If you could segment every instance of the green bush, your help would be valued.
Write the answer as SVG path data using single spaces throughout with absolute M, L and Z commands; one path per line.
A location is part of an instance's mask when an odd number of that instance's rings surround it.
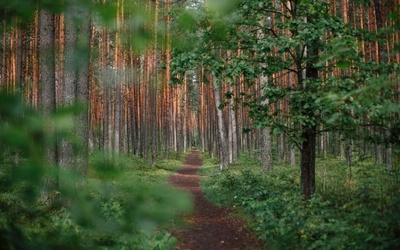
M 319 160 L 317 166 L 317 192 L 310 201 L 305 201 L 300 193 L 299 172 L 297 168 L 284 165 L 276 166 L 274 173 L 263 173 L 258 169 L 259 164 L 249 164 L 246 159 L 229 171 L 223 172 L 216 170 L 206 171 L 202 183 L 207 197 L 217 204 L 233 206 L 239 208 L 252 218 L 252 227 L 271 249 L 398 249 L 400 245 L 400 212 L 399 173 L 395 171 L 389 172 L 383 168 L 372 164 L 364 163 L 353 167 L 351 179 L 349 174 L 349 170 L 344 162 L 330 159 Z

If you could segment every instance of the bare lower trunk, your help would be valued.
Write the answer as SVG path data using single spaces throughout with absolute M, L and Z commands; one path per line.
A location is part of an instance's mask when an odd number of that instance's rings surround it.
M 272 156 L 271 137 L 271 129 L 270 127 L 266 127 L 261 129 L 260 137 L 260 158 L 261 170 L 272 172 L 273 170 L 273 160 Z
M 290 164 L 291 166 L 295 166 L 296 165 L 295 152 L 295 147 L 292 145 L 290 145 Z
M 219 140 L 220 162 L 220 170 L 225 170 L 229 168 L 229 163 L 228 146 L 228 142 L 226 138 L 226 131 L 223 119 L 223 113 L 221 109 L 220 110 L 221 100 L 221 90 L 219 85 L 218 87 L 215 81 L 215 77 L 213 75 L 213 79 L 212 83 L 214 84 L 214 98 L 217 116 L 218 122 L 218 132 Z
M 260 164 L 261 170 L 272 172 L 273 170 L 272 146 L 271 128 L 269 127 L 263 127 L 260 131 Z M 268 76 L 267 76 L 263 74 L 259 78 L 259 83 L 261 91 L 261 95 L 263 96 L 265 95 L 264 88 L 268 83 Z M 265 35 L 260 29 L 258 32 L 258 38 L 260 39 L 264 39 L 264 35 Z M 265 99 L 262 103 L 262 105 L 268 106 L 269 104 L 269 99 Z M 260 23 L 261 25 L 265 25 L 264 20 L 263 19 Z M 262 64 L 263 67 L 267 66 L 264 64 Z
M 271 127 L 265 127 L 261 128 L 260 135 L 260 160 L 261 170 L 272 172 L 273 170 L 272 146 L 272 144 Z M 263 96 L 264 94 L 264 84 L 268 84 L 268 80 L 266 76 L 261 76 L 260 78 L 260 82 L 261 92 Z M 262 104 L 264 105 L 268 105 L 268 99 L 265 99 Z
M 156 79 L 152 79 L 153 83 L 151 94 L 152 101 L 151 114 L 152 112 L 151 123 L 151 163 L 154 168 L 156 166 L 157 156 L 157 109 L 156 111 L 157 105 L 157 92 L 156 83 L 157 77 L 154 78 Z M 155 75 L 158 72 L 154 72 Z
M 278 135 L 277 140 L 277 160 L 278 164 L 282 164 L 284 159 L 284 142 L 283 135 L 282 133 Z
M 348 166 L 350 167 L 352 164 L 352 160 L 353 142 L 351 139 L 348 139 L 346 145 L 346 161 Z
M 81 55 L 81 61 L 77 76 L 76 97 L 76 101 L 80 102 L 83 106 L 83 110 L 81 112 L 76 118 L 76 122 L 75 126 L 77 139 L 79 140 L 79 148 L 76 153 L 75 170 L 82 176 L 86 176 L 88 172 L 88 158 L 89 150 L 88 152 L 89 124 L 88 110 L 89 100 L 89 78 L 90 56 L 90 34 L 91 30 L 90 13 L 86 11 L 78 11 L 83 20 L 78 30 L 80 45 Z
M 230 150 L 229 155 L 230 163 L 236 163 L 238 156 L 238 152 L 237 123 L 236 111 L 235 104 L 233 98 L 231 98 L 229 102 L 230 103 L 229 116 L 229 138 Z M 231 93 L 233 93 L 234 88 L 231 84 L 230 89 Z
M 185 75 L 184 84 L 183 82 L 182 97 L 181 107 L 182 113 L 182 127 L 183 145 L 183 152 L 186 152 L 187 150 L 188 145 L 187 144 L 188 139 L 187 136 L 188 136 L 187 131 L 187 78 Z
M 306 129 L 303 133 L 302 138 L 303 140 L 301 154 L 301 184 L 302 192 L 305 198 L 306 199 L 310 199 L 312 194 L 315 192 L 315 146 L 316 141 L 315 128 Z
M 41 112 L 45 118 L 50 118 L 55 109 L 56 104 L 55 93 L 55 64 L 54 41 L 55 43 L 54 33 L 55 29 L 54 24 L 54 17 L 49 11 L 41 10 L 39 14 L 39 19 L 40 25 L 39 32 L 40 36 L 39 41 L 39 52 L 40 56 L 39 75 L 39 96 L 39 105 Z M 44 164 L 49 170 L 56 165 L 57 154 L 56 147 L 49 142 L 46 142 L 43 149 Z M 44 177 L 43 184 L 43 190 L 40 198 L 42 202 L 47 203 L 52 200 L 50 190 L 56 187 L 57 183 L 57 179 L 48 175 Z M 46 129 L 51 132 L 51 124 L 46 123 Z
M 65 15 L 65 59 L 63 96 L 63 105 L 70 105 L 79 102 L 83 108 L 78 115 L 74 117 L 74 126 L 70 129 L 74 131 L 72 134 L 76 138 L 79 143 L 74 148 L 71 143 L 64 138 L 61 144 L 60 157 L 60 166 L 66 170 L 71 171 L 83 177 L 87 174 L 88 168 L 88 147 L 89 127 L 88 110 L 89 88 L 90 36 L 91 29 L 90 18 L 90 14 L 77 6 L 74 5 L 69 8 Z M 82 180 L 77 180 L 76 185 L 81 186 L 84 184 Z M 81 22 L 77 22 L 78 18 Z
M 344 138 L 342 134 L 341 137 L 340 135 L 341 139 L 339 142 L 340 146 L 340 159 L 345 159 L 345 147 L 343 139 Z

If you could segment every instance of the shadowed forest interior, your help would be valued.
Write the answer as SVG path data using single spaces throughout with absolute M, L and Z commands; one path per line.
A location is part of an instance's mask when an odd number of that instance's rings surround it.
M 166 179 L 181 167 L 185 155 L 194 149 L 200 151 L 204 164 L 199 171 L 204 194 L 215 205 L 233 207 L 268 249 L 397 249 L 400 245 L 400 39 L 400 0 L 395 0 L 107 0 L 13 0 L 0 3 L 0 249 L 104 248 L 109 249 L 173 249 L 177 242 L 170 229 L 182 227 L 179 214 L 192 211 L 189 194 L 168 186 Z

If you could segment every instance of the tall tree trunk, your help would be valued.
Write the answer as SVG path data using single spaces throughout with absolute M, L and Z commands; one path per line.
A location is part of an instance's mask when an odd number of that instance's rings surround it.
M 220 107 L 221 103 L 221 86 L 218 86 L 218 82 L 216 80 L 214 76 L 212 76 L 212 80 L 211 83 L 214 84 L 213 91 L 214 89 L 214 99 L 218 122 L 218 130 L 220 158 L 219 160 L 220 170 L 225 170 L 229 168 L 228 142 L 226 138 L 226 131 L 224 123 L 223 114 L 223 113 Z
M 7 21 L 3 20 L 3 24 L 2 43 L 2 56 L 1 75 L 1 81 L 0 88 L 4 90 L 6 89 L 6 72 L 7 54 L 6 52 L 7 46 L 6 47 L 7 42 L 7 29 L 6 22 Z
M 117 158 L 120 151 L 120 142 L 121 126 L 120 128 L 121 110 L 122 103 L 121 96 L 122 95 L 121 88 L 121 79 L 120 72 L 121 70 L 119 61 L 120 53 L 120 42 L 121 20 L 121 0 L 117 0 L 117 12 L 116 16 L 117 28 L 115 35 L 114 58 L 114 64 L 115 68 L 113 73 L 114 79 L 114 118 L 113 122 L 114 126 L 113 141 L 113 152 Z
M 272 146 L 271 129 L 270 127 L 269 127 L 262 127 L 260 131 L 260 161 L 261 169 L 265 171 L 272 172 L 273 170 Z M 267 76 L 261 76 L 260 78 L 260 82 L 261 92 L 263 96 L 264 94 L 264 85 L 268 84 L 268 80 Z M 264 105 L 268 105 L 268 100 L 264 100 L 262 104 Z
M 272 144 L 271 129 L 270 127 L 269 127 L 264 127 L 260 129 L 260 164 L 261 170 L 271 172 L 273 171 Z M 264 74 L 259 77 L 259 84 L 261 96 L 265 96 L 264 88 L 268 83 L 268 77 Z M 262 40 L 265 36 L 261 29 L 258 32 L 258 39 Z M 262 102 L 262 105 L 269 105 L 269 101 L 270 100 L 266 99 Z M 262 26 L 266 25 L 265 24 L 264 20 L 260 21 L 260 25 Z M 267 65 L 263 64 L 261 66 L 265 67 Z
M 64 80 L 62 90 L 62 105 L 67 106 L 71 105 L 75 103 L 75 90 L 77 82 L 77 76 L 78 66 L 77 55 L 74 53 L 77 53 L 77 31 L 75 27 L 76 18 L 76 14 L 74 8 L 72 6 L 71 9 L 67 10 L 65 14 L 65 41 L 64 45 L 65 49 L 64 53 L 65 57 L 64 68 Z M 72 171 L 73 167 L 73 158 L 74 156 L 73 147 L 69 138 L 62 138 L 60 144 L 59 164 L 61 169 L 67 171 Z M 72 130 L 73 127 L 69 128 Z M 72 135 L 72 131 L 68 131 L 71 132 Z
M 176 129 L 175 136 L 176 144 L 177 158 L 179 155 L 182 151 L 182 144 L 181 146 L 182 138 L 182 120 L 181 107 L 183 91 L 183 85 L 180 85 L 180 86 L 176 88 L 177 93 L 175 102 L 176 104 L 175 118 L 176 120 Z
M 375 12 L 377 32 L 385 27 L 384 16 L 388 13 L 385 13 L 385 5 L 386 1 L 373 0 Z M 382 152 L 379 153 L 383 156 L 382 162 L 386 165 L 387 169 L 391 170 L 393 166 L 392 165 L 392 151 L 393 146 L 389 143 L 384 143 L 381 147 Z M 389 38 L 384 41 L 379 41 L 378 44 L 377 51 L 379 63 L 388 63 L 388 52 L 386 48 Z M 391 132 L 382 130 L 380 136 L 385 137 Z
M 77 75 L 76 94 L 76 101 L 81 104 L 83 108 L 76 118 L 76 125 L 75 123 L 76 134 L 79 144 L 79 148 L 75 155 L 76 159 L 75 166 L 75 170 L 82 176 L 87 176 L 88 171 L 89 137 L 89 87 L 90 55 L 91 20 L 91 16 L 88 10 L 84 9 L 81 6 L 77 11 L 82 20 L 77 27 L 78 39 L 78 44 L 80 53 L 80 61 Z
M 295 148 L 294 145 L 289 145 L 290 149 L 290 166 L 293 166 L 293 168 L 296 164 L 295 152 Z
M 187 111 L 188 113 L 187 106 L 187 86 L 188 84 L 187 79 L 187 75 L 185 75 L 184 80 L 182 91 L 181 111 L 182 121 L 182 127 L 183 147 L 183 152 L 185 152 L 187 151 L 188 143 L 188 131 L 187 126 L 188 126 L 187 122 L 188 116 Z
M 281 134 L 278 134 L 276 138 L 277 138 L 277 164 L 282 164 L 284 159 L 284 146 L 283 133 L 279 133 Z
M 78 147 L 74 148 L 69 141 L 63 140 L 61 144 L 60 155 L 60 163 L 61 167 L 73 171 L 81 176 L 85 176 L 88 171 L 88 147 L 89 129 L 88 110 L 89 88 L 90 45 L 90 34 L 91 30 L 90 17 L 90 13 L 85 10 L 82 6 L 76 5 L 72 5 L 67 10 L 65 16 L 65 62 L 64 75 L 63 98 L 63 105 L 70 105 L 76 103 L 80 103 L 83 108 L 80 112 L 74 119 L 73 134 L 79 142 Z M 84 183 L 77 183 L 78 186 Z
M 316 127 L 311 127 L 309 128 L 304 128 L 302 136 L 303 144 L 302 142 L 301 157 L 301 184 L 302 192 L 305 198 L 306 199 L 310 199 L 312 194 L 315 192 L 315 159 Z
M 229 127 L 229 145 L 230 149 L 229 154 L 229 162 L 232 163 L 236 163 L 238 157 L 238 153 L 237 122 L 236 109 L 234 99 L 235 95 L 234 88 L 235 88 L 232 83 L 231 85 L 230 83 L 229 90 L 233 95 L 229 100 L 229 111 L 228 109 L 229 121 L 228 125 Z
M 158 18 L 159 4 L 159 0 L 155 0 L 154 13 L 154 42 L 152 54 L 152 68 L 153 72 L 152 87 L 152 100 L 153 98 L 152 107 L 152 129 L 151 133 L 152 141 L 152 145 L 151 149 L 152 155 L 152 166 L 155 167 L 157 159 L 157 132 L 158 128 L 157 123 L 157 108 L 158 104 L 157 99 L 158 72 L 157 66 L 158 40 L 158 35 L 157 37 L 158 29 Z
M 314 194 L 315 190 L 315 179 L 316 137 L 316 126 L 310 124 L 302 127 L 302 137 L 301 162 L 301 182 L 302 192 L 306 200 L 310 199 L 312 194 Z M 318 42 L 318 38 L 307 45 L 307 53 L 308 61 L 306 66 L 306 70 L 305 77 L 311 80 L 318 80 L 318 69 L 314 65 L 318 60 L 318 50 L 317 46 Z M 317 118 L 314 117 L 314 110 L 303 109 L 303 115 L 309 118 L 310 122 Z M 303 86 L 303 90 L 311 93 L 315 91 L 312 86 Z M 311 17 L 307 20 L 312 23 L 313 21 Z
M 172 89 L 169 85 L 171 78 L 170 74 L 171 52 L 171 34 L 170 30 L 171 24 L 171 17 L 169 13 L 171 8 L 171 0 L 166 0 L 165 5 L 167 14 L 166 19 L 166 38 L 165 45 L 166 49 L 165 54 L 166 59 L 165 82 L 166 86 L 165 115 L 165 155 L 166 159 L 169 159 L 171 140 L 172 142 L 171 123 L 171 99 Z
M 16 74 L 16 82 L 19 89 L 23 86 L 22 79 L 23 81 L 22 75 L 23 69 L 22 71 L 23 63 L 23 50 L 24 50 L 23 46 L 24 34 L 21 28 L 18 28 L 17 35 L 17 60 L 16 67 L 17 65 Z
M 45 10 L 40 10 L 39 15 L 39 54 L 40 58 L 39 71 L 39 83 L 40 81 L 39 90 L 39 105 L 41 112 L 45 118 L 50 118 L 55 110 L 56 104 L 55 93 L 55 52 L 54 48 L 55 42 L 55 34 L 54 15 Z M 46 141 L 43 149 L 45 166 L 52 167 L 56 166 L 57 156 L 56 147 L 52 142 Z M 50 197 L 49 190 L 56 186 L 56 178 L 49 176 L 45 176 L 44 181 L 44 189 L 41 195 L 41 201 L 47 203 Z M 46 123 L 46 131 L 52 131 L 51 123 Z

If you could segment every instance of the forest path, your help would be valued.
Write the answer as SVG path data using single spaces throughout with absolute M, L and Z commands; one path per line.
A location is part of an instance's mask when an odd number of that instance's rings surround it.
M 191 192 L 193 197 L 194 207 L 193 213 L 184 215 L 185 219 L 189 224 L 188 228 L 175 231 L 173 235 L 178 239 L 178 243 L 176 249 L 181 250 L 227 250 L 264 249 L 263 244 L 248 230 L 244 226 L 243 221 L 231 215 L 232 209 L 225 207 L 218 207 L 213 205 L 207 201 L 202 192 L 199 183 L 200 176 L 196 173 L 202 164 L 199 151 L 193 151 L 187 155 L 181 168 L 177 174 L 171 176 L 168 181 L 172 185 Z

